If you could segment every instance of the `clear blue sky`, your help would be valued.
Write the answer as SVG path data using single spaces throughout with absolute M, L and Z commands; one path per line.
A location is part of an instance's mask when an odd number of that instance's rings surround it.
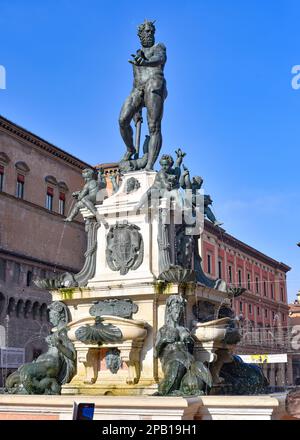
M 132 73 L 128 58 L 139 46 L 135 27 L 146 18 L 157 20 L 157 40 L 166 43 L 168 57 L 166 72 L 169 95 L 166 102 L 163 124 L 163 152 L 171 153 L 179 146 L 187 152 L 186 163 L 194 174 L 201 174 L 205 180 L 205 189 L 214 199 L 214 210 L 229 233 L 293 268 L 288 276 L 289 300 L 293 300 L 300 285 L 300 249 L 295 246 L 300 239 L 299 145 L 300 141 L 300 91 L 291 88 L 291 67 L 300 63 L 300 41 L 299 37 L 300 5 L 297 0 L 153 0 L 148 2 L 116 0 L 0 0 L 0 18 L 1 40 L 0 65 L 4 65 L 7 72 L 7 90 L 0 90 L 0 114 L 92 164 L 119 160 L 125 150 L 119 134 L 117 121 L 121 105 L 131 88 Z

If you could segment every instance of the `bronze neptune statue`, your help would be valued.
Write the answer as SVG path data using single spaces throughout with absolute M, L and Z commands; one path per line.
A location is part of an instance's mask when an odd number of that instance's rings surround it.
M 141 44 L 141 49 L 137 50 L 136 54 L 132 55 L 133 59 L 128 61 L 133 65 L 133 75 L 134 77 L 133 88 L 130 94 L 123 104 L 120 114 L 119 121 L 121 135 L 128 150 L 122 160 L 127 162 L 131 159 L 137 159 L 137 152 L 133 140 L 133 131 L 130 124 L 133 118 L 137 126 L 141 119 L 141 111 L 144 106 L 147 110 L 147 119 L 150 138 L 145 155 L 148 162 L 142 164 L 141 167 L 151 171 L 155 162 L 160 152 L 162 144 L 161 123 L 163 112 L 164 101 L 167 96 L 166 82 L 164 76 L 164 67 L 167 59 L 165 46 L 161 43 L 155 44 L 155 29 L 154 22 L 146 20 L 138 27 L 138 34 Z

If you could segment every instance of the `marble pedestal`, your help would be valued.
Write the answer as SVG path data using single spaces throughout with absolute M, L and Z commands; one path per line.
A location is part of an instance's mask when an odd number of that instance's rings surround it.
M 208 300 L 218 305 L 228 303 L 227 293 L 206 287 L 196 282 L 175 283 L 159 281 L 160 270 L 158 237 L 159 219 L 153 209 L 137 211 L 136 207 L 142 196 L 153 184 L 156 172 L 141 171 L 126 174 L 117 193 L 108 198 L 97 208 L 99 215 L 104 217 L 110 227 L 106 228 L 102 225 L 97 231 L 97 248 L 95 272 L 85 288 L 60 289 L 52 293 L 54 301 L 63 301 L 68 307 L 72 320 L 69 326 L 69 337 L 74 343 L 77 353 L 77 372 L 72 381 L 62 387 L 62 394 L 115 395 L 152 395 L 157 389 L 157 383 L 163 378 L 159 361 L 152 355 L 158 329 L 164 325 L 166 300 L 170 294 L 180 294 L 185 295 L 187 302 L 185 321 L 184 325 L 191 329 L 195 318 L 191 309 L 197 301 Z M 130 319 L 132 328 L 143 328 L 143 336 L 134 334 L 115 344 L 91 345 L 76 341 L 74 335 L 79 323 L 83 324 L 92 323 L 93 320 L 89 313 L 90 307 L 96 302 L 110 299 L 119 300 L 130 299 L 137 307 L 137 311 Z M 125 270 L 114 270 L 108 259 L 109 232 L 118 224 L 138 231 L 143 240 L 138 252 L 143 253 L 140 263 L 137 267 L 132 266 Z M 120 352 L 122 364 L 116 375 L 107 368 L 105 358 L 107 350 L 117 348 Z M 174 216 L 171 215 L 170 234 L 170 260 L 174 265 Z M 85 219 L 91 217 L 91 213 L 85 209 L 81 210 Z M 106 319 L 106 323 L 112 323 L 113 317 Z M 128 252 L 120 246 L 118 252 Z

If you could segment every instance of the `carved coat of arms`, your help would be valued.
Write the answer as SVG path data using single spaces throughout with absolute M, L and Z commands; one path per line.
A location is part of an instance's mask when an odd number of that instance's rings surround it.
M 122 223 L 117 222 L 116 225 L 110 227 L 110 229 L 107 235 L 106 260 L 111 270 L 116 271 L 120 271 L 120 275 L 126 275 L 130 269 L 135 270 L 142 264 L 144 251 L 143 239 L 138 226 L 129 223 L 125 221 Z

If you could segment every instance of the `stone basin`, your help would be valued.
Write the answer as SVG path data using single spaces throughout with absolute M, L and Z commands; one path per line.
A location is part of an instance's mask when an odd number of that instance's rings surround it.
M 146 321 L 129 319 L 111 315 L 102 315 L 102 324 L 111 324 L 117 327 L 121 330 L 123 336 L 122 340 L 125 341 L 143 340 L 147 334 L 147 329 L 145 328 L 147 324 Z M 95 317 L 87 317 L 68 323 L 67 327 L 69 328 L 68 333 L 69 338 L 73 342 L 77 340 L 75 334 L 76 330 L 80 327 L 87 325 L 95 325 Z
M 226 332 L 226 327 L 232 318 L 226 317 L 219 319 L 203 323 L 195 322 L 194 320 L 194 328 L 192 329 L 192 333 L 197 340 L 201 342 L 219 342 L 223 340 L 225 336 Z

